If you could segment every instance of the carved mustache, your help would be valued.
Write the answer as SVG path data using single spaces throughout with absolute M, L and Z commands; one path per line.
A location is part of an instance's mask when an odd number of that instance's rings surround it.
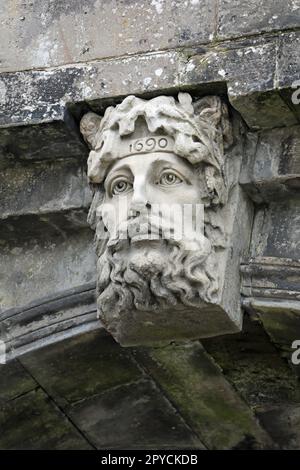
M 164 237 L 169 238 L 174 233 L 174 229 L 170 220 L 164 220 L 160 217 L 155 217 L 137 217 L 134 219 L 129 219 L 122 222 L 116 227 L 115 233 L 111 234 L 109 243 L 107 244 L 111 245 L 115 243 L 120 240 L 129 239 L 129 240 L 136 239 L 161 239 Z
M 155 217 L 151 216 L 142 216 L 132 219 L 128 219 L 120 223 L 114 233 L 111 233 L 107 244 L 108 247 L 114 247 L 131 242 L 134 243 L 145 240 L 163 240 L 180 245 L 182 249 L 189 251 L 199 251 L 206 255 L 208 255 L 211 250 L 211 245 L 208 239 L 201 233 L 192 232 L 187 235 L 185 234 L 176 232 L 175 222 L 170 218 L 164 218 L 160 215 Z

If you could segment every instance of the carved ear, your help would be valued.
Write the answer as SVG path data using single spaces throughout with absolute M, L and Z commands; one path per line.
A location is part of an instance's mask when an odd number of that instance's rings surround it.
M 233 143 L 233 139 L 232 128 L 229 118 L 228 108 L 226 104 L 217 96 L 207 96 L 200 99 L 193 103 L 195 113 L 202 119 L 208 122 L 222 133 L 223 137 L 223 142 L 224 148 L 228 148 Z
M 82 134 L 84 139 L 92 150 L 96 147 L 96 135 L 100 127 L 102 117 L 92 112 L 88 112 L 90 113 L 85 114 L 81 120 L 80 125 L 80 131 Z

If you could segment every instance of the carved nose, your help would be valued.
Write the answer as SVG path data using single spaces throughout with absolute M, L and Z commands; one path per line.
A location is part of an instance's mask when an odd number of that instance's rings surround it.
M 134 191 L 129 210 L 129 216 L 134 217 L 139 216 L 142 211 L 146 209 L 144 208 L 150 209 L 152 205 L 148 202 L 147 198 L 146 189 L 146 185 L 145 181 L 141 179 L 137 179 L 134 184 Z
M 143 211 L 145 211 L 145 209 L 150 210 L 151 208 L 151 204 L 148 202 L 144 202 L 140 203 L 136 202 L 137 203 L 131 204 L 129 211 L 129 217 L 136 217 L 140 216 Z

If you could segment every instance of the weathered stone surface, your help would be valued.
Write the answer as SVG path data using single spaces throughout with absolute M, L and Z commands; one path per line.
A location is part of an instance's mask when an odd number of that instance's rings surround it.
M 294 199 L 287 199 L 283 201 L 275 201 L 267 207 L 263 206 L 257 210 L 255 217 L 255 222 L 253 230 L 251 251 L 250 254 L 251 257 L 279 257 L 294 260 L 299 260 L 300 240 L 299 236 L 300 226 L 299 222 L 300 218 L 300 201 L 298 197 Z
M 28 166 L 14 164 L 14 165 L 1 171 L 0 181 L 1 193 L 0 192 L 1 202 L 0 219 L 6 219 L 12 216 L 17 216 L 29 214 L 37 214 L 41 216 L 49 213 L 66 211 L 87 209 L 91 200 L 91 194 L 88 187 L 85 170 L 85 165 L 72 161 L 57 161 L 48 163 L 42 162 L 36 162 L 34 165 Z
M 30 124 L 63 120 L 67 104 L 86 102 L 91 103 L 94 110 L 98 111 L 97 100 L 101 100 L 114 97 L 125 96 L 131 93 L 144 93 L 148 91 L 153 93 L 159 89 L 167 90 L 177 85 L 177 72 L 181 54 L 175 51 L 171 51 L 141 56 L 110 60 L 97 61 L 78 65 L 68 65 L 63 67 L 38 71 L 28 71 L 12 73 L 2 73 L 0 79 L 1 101 L 0 125 L 10 125 L 19 123 Z
M 250 448 L 267 448 L 271 446 L 271 441 L 256 421 L 251 411 L 225 379 L 218 367 L 205 352 L 198 342 L 182 345 L 173 345 L 161 348 L 137 350 L 135 354 L 137 358 L 151 375 L 160 385 L 167 396 L 178 409 L 185 420 L 197 433 L 202 441 L 209 449 Z
M 190 0 L 183 2 L 179 0 L 159 0 L 131 1 L 125 2 L 117 0 L 76 0 L 65 2 L 61 0 L 52 0 L 46 4 L 35 1 L 25 3 L 20 0 L 9 0 L 3 4 L 0 12 L 2 49 L 0 57 L 2 70 L 7 71 L 56 66 L 65 63 L 72 63 L 158 50 L 197 43 L 204 43 L 212 40 L 215 28 L 215 0 Z
M 272 437 L 275 442 L 277 442 L 281 449 L 294 450 L 299 450 L 300 446 L 300 406 L 285 406 L 281 408 L 266 410 L 259 414 L 259 418 L 265 428 Z
M 227 82 L 229 101 L 240 113 L 251 128 L 268 128 L 293 125 L 299 122 L 296 114 L 292 108 L 289 101 L 285 101 L 284 96 L 278 93 L 277 88 L 290 88 L 295 79 L 295 74 L 290 73 L 284 82 L 278 84 L 278 43 L 272 35 L 245 40 L 239 40 L 235 42 L 222 43 L 212 47 L 203 47 L 189 53 L 187 62 L 180 68 L 180 82 L 189 86 L 199 84 L 217 84 L 221 82 Z M 288 41 L 288 34 L 282 36 L 282 41 Z M 282 67 L 286 66 L 286 62 L 282 62 Z M 297 52 L 295 52 L 295 60 L 297 60 Z
M 299 32 L 292 32 L 287 35 L 283 34 L 279 39 L 278 54 L 278 70 L 276 83 L 277 87 L 281 89 L 280 93 L 284 100 L 300 122 L 300 79 L 299 75 L 300 65 L 300 33 Z M 289 87 L 292 82 L 292 88 Z
M 96 318 L 95 291 L 95 283 L 91 282 L 86 284 L 41 298 L 28 305 L 6 310 L 0 314 L 0 338 L 6 342 L 6 354 L 7 360 L 46 345 L 85 332 L 101 328 L 101 325 Z
M 295 81 L 299 81 L 300 55 L 300 32 L 296 31 L 288 34 L 282 34 L 279 39 L 278 60 L 278 88 L 285 88 Z M 300 23 L 300 7 L 299 0 L 295 0 L 299 3 L 298 10 L 298 28 Z
M 267 256 L 268 257 L 258 256 L 259 257 L 247 259 L 241 266 L 241 271 L 243 279 L 242 286 L 242 292 L 246 297 L 266 298 L 270 298 L 270 301 L 275 300 L 281 301 L 288 300 L 292 304 L 300 300 L 300 288 L 299 284 L 300 262 L 292 259 Z M 288 308 L 287 302 L 284 307 Z M 248 300 L 245 299 L 245 306 Z M 284 304 L 281 303 L 282 309 Z
M 0 424 L 1 428 L 0 445 L 0 449 L 30 449 L 34 450 L 41 449 L 55 449 L 59 450 L 68 449 L 91 449 L 92 447 L 88 442 L 66 418 L 50 400 L 45 393 L 40 389 L 30 392 L 4 405 L 0 405 Z
M 26 213 L 22 215 L 12 215 L 5 219 L 0 220 L 1 244 L 3 247 L 8 243 L 10 246 L 25 243 L 25 249 L 30 245 L 44 243 L 43 238 L 51 239 L 52 237 L 57 242 L 72 237 L 75 231 L 81 233 L 85 239 L 88 232 L 87 217 L 87 208 L 79 209 L 72 209 L 62 210 L 58 212 L 50 212 L 39 215 L 38 211 L 36 214 Z M 54 201 L 50 199 L 50 204 Z
M 269 0 L 262 3 L 260 0 L 219 0 L 218 5 L 218 26 L 217 37 L 225 39 L 258 33 L 295 28 L 299 27 L 300 19 L 300 4 L 299 0 L 286 0 L 288 1 Z
M 1 428 L 6 432 L 0 438 L 0 448 L 86 448 L 85 439 L 91 445 L 100 449 L 112 449 L 203 448 L 204 437 L 239 448 L 252 448 L 260 445 L 265 435 L 257 426 L 246 404 L 247 401 L 255 411 L 261 422 L 278 445 L 283 448 L 297 448 L 299 439 L 298 414 L 300 391 L 294 376 L 271 343 L 257 322 L 245 323 L 245 332 L 237 335 L 205 340 L 205 347 L 222 368 L 224 376 L 199 345 L 172 346 L 162 349 L 135 351 L 135 357 L 145 370 L 118 384 L 115 379 L 124 373 L 123 365 L 118 372 L 113 364 L 121 364 L 119 347 L 109 339 L 103 342 L 103 336 L 95 333 L 54 345 L 27 355 L 29 365 L 23 364 L 29 375 L 33 374 L 38 383 L 51 398 L 46 407 L 44 398 L 28 393 L 2 407 L 0 413 Z M 78 439 L 70 429 L 70 421 L 77 427 L 83 439 Z M 246 402 L 241 401 L 226 380 L 231 381 L 235 389 Z M 77 400 L 70 405 L 63 396 Z M 60 407 L 61 411 L 56 410 L 53 399 Z M 20 380 L 19 385 L 26 392 L 24 385 Z M 260 441 L 258 445 L 251 433 Z M 245 430 L 250 431 L 244 440 Z M 151 380 L 144 372 L 150 372 Z M 153 377 L 157 382 L 157 387 L 153 382 Z M 171 398 L 172 406 L 166 397 Z M 13 393 L 5 398 L 14 397 Z M 124 366 L 128 373 L 128 364 Z M 57 383 L 55 378 L 58 370 Z
M 297 355 L 296 351 L 299 340 L 300 324 L 300 310 L 299 293 L 290 292 L 290 299 L 286 300 L 282 299 L 285 295 L 281 294 L 279 299 L 249 298 L 245 304 L 245 308 L 253 314 L 253 311 L 258 316 L 272 341 L 280 350 L 282 355 L 288 362 L 294 371 L 300 376 L 300 365 L 295 363 L 293 359 L 293 352 Z M 299 280 L 299 270 L 295 278 Z
M 143 379 L 133 384 L 121 386 L 108 391 L 96 397 L 87 400 L 72 408 L 69 413 L 73 421 L 85 434 L 93 445 L 99 449 L 204 449 L 202 443 L 187 426 L 177 412 L 159 391 L 152 381 Z
M 38 387 L 38 385 L 30 375 L 26 371 L 20 363 L 16 359 L 6 364 L 0 365 L 0 374 L 1 378 L 0 385 L 0 406 L 4 402 L 14 399 L 19 396 L 24 394 Z
M 113 387 L 137 380 L 141 376 L 141 372 L 125 350 L 121 349 L 111 338 L 100 332 L 92 332 L 63 342 L 43 349 L 38 354 L 34 352 L 23 356 L 19 359 L 25 367 L 49 393 L 56 401 L 64 406 L 103 392 Z
M 248 135 L 248 148 L 243 157 L 243 163 L 240 178 L 240 183 L 254 201 L 259 203 L 264 202 L 271 202 L 275 199 L 287 199 L 293 196 L 296 197 L 299 195 L 300 182 L 300 126 L 293 126 L 288 128 L 276 129 Z
M 254 410 L 261 424 L 280 448 L 299 448 L 300 429 L 299 422 L 300 387 L 295 375 L 289 368 L 286 361 L 279 356 L 278 352 L 263 329 L 259 321 L 252 321 L 245 317 L 243 332 L 237 335 L 214 339 L 208 339 L 203 341 L 205 348 L 221 368 L 226 379 L 230 381 L 239 394 Z M 276 326 L 277 319 L 273 316 L 270 320 Z
M 300 366 L 290 369 L 292 341 L 299 338 L 299 219 L 300 35 L 299 0 L 270 0 L 260 3 L 256 0 L 149 0 L 35 1 L 7 0 L 0 5 L 0 174 L 0 190 L 4 221 L 0 228 L 0 304 L 0 339 L 9 337 L 9 346 L 16 355 L 94 329 L 96 325 L 94 300 L 95 258 L 92 252 L 92 234 L 86 227 L 86 190 L 83 167 L 88 151 L 78 132 L 80 118 L 90 110 L 103 115 L 107 106 L 119 104 L 129 93 L 147 99 L 163 94 L 175 96 L 180 91 L 189 91 L 195 100 L 207 95 L 217 95 L 231 104 L 232 116 L 236 109 L 252 131 L 240 181 L 247 206 L 240 207 L 233 224 L 237 234 L 228 252 L 225 290 L 228 303 L 240 282 L 236 252 L 252 231 L 251 252 L 243 251 L 241 260 L 242 298 L 244 307 L 256 321 L 249 326 L 246 318 L 243 334 L 205 341 L 205 346 L 222 370 L 202 351 L 187 353 L 188 345 L 139 353 L 141 371 L 131 356 L 107 339 L 96 344 L 96 333 L 83 337 L 91 340 L 71 340 L 57 344 L 57 357 L 53 347 L 27 355 L 30 371 L 23 370 L 16 362 L 0 367 L 0 448 L 86 448 L 90 437 L 95 446 L 143 445 L 202 448 L 202 438 L 208 448 L 239 448 L 272 447 L 263 427 L 280 449 L 300 448 L 299 387 L 294 371 L 300 376 Z M 252 202 L 256 213 L 253 227 L 243 227 L 244 210 L 251 211 Z M 67 412 L 73 413 L 85 430 L 73 427 Z M 37 389 L 39 376 L 46 390 Z M 157 382 L 156 386 L 145 371 L 150 371 Z M 52 396 L 59 401 L 60 411 L 53 402 Z M 38 377 L 31 378 L 31 367 Z
M 61 118 L 56 120 L 53 115 L 53 122 L 43 123 L 41 116 L 40 124 L 31 126 L 21 125 L 14 127 L 4 127 L 0 129 L 0 168 L 8 167 L 16 162 L 27 162 L 31 161 L 65 159 L 69 158 L 86 161 L 87 155 L 86 149 L 79 134 L 78 129 L 71 115 L 65 110 L 64 114 Z M 25 105 L 27 118 L 30 118 L 32 112 L 39 114 L 39 107 L 35 101 L 30 111 Z M 0 99 L 1 103 L 0 112 L 0 120 L 5 120 L 10 121 L 8 109 L 6 113 L 2 115 L 2 110 L 4 106 L 4 102 Z M 49 101 L 49 112 L 52 107 Z M 18 93 L 16 88 L 13 93 Z M 16 95 L 17 99 L 22 98 Z M 28 91 L 26 91 L 28 100 Z M 26 99 L 24 95 L 23 99 Z
M 267 37 L 257 38 L 255 37 L 250 40 L 240 40 L 236 42 L 228 42 L 211 46 L 205 46 L 191 50 L 184 65 L 182 67 L 181 82 L 188 84 L 193 84 L 220 82 L 224 81 L 228 83 L 228 91 L 229 97 L 238 93 L 242 95 L 246 95 L 256 91 L 264 91 L 272 88 L 276 66 L 276 42 L 271 38 Z
M 255 302 L 253 306 L 258 313 L 266 330 L 271 337 L 273 342 L 283 350 L 286 358 L 290 361 L 293 350 L 291 345 L 294 341 L 299 339 L 300 325 L 300 311 L 293 310 L 289 311 L 285 308 L 281 310 L 279 303 L 276 308 L 275 302 L 273 305 L 260 303 Z
M 287 63 L 278 57 L 285 57 L 278 47 L 278 36 L 254 38 L 210 46 L 188 49 L 181 49 L 116 59 L 99 60 L 75 65 L 68 65 L 51 69 L 10 73 L 2 73 L 0 79 L 1 101 L 0 125 L 32 124 L 63 120 L 67 107 L 71 108 L 76 117 L 80 118 L 83 112 L 87 110 L 85 102 L 89 104 L 94 111 L 101 113 L 108 104 L 118 102 L 121 98 L 130 94 L 140 95 L 176 92 L 179 87 L 198 91 L 200 85 L 206 93 L 226 93 L 226 82 L 228 87 L 228 95 L 231 102 L 251 127 L 271 127 L 295 124 L 299 122 L 296 111 L 290 104 L 289 98 L 277 93 L 277 88 L 289 90 L 295 80 L 296 66 L 298 59 L 297 51 L 293 53 L 293 67 L 290 74 L 286 74 L 283 67 L 288 67 Z M 296 40 L 288 33 L 280 36 L 282 44 L 292 48 Z M 279 64 L 281 64 L 284 81 L 278 82 Z
M 243 399 L 252 407 L 254 411 L 262 411 L 265 407 L 270 408 L 281 404 L 292 405 L 296 405 L 300 403 L 300 388 L 295 375 L 290 369 L 285 360 L 280 357 L 276 348 L 270 341 L 268 336 L 258 320 L 252 320 L 246 315 L 244 321 L 244 325 L 243 332 L 236 335 L 226 336 L 218 338 L 205 339 L 202 342 L 206 350 L 214 359 L 221 368 L 226 379 L 230 381 Z
M 13 239 L 9 241 L 2 241 L 1 246 L 0 263 L 7 268 L 0 272 L 0 299 L 1 311 L 17 306 L 21 307 L 36 299 L 80 285 L 94 280 L 96 264 L 92 241 L 93 235 L 90 229 L 75 230 L 65 232 L 56 226 L 55 237 L 47 237 L 47 229 L 41 240 L 36 238 L 23 240 L 19 238 L 16 244 Z M 52 230 L 49 235 L 54 235 Z

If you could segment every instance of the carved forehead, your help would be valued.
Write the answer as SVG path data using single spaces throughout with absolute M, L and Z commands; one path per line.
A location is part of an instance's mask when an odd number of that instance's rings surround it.
M 157 153 L 134 154 L 113 162 L 107 172 L 106 178 L 107 178 L 123 170 L 130 170 L 134 174 L 138 172 L 147 172 L 148 170 L 166 167 L 167 168 L 173 168 L 186 173 L 191 176 L 194 174 L 192 165 L 189 162 L 173 153 L 167 152 L 155 152 Z

